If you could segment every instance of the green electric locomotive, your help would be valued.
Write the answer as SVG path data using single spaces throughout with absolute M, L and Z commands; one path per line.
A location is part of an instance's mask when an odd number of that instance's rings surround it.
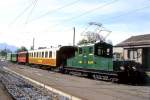
M 63 73 L 77 72 L 84 75 L 86 74 L 88 77 L 92 77 L 96 79 L 97 79 L 116 81 L 120 80 L 127 81 L 131 80 L 138 81 L 134 79 L 139 79 L 139 73 L 140 73 L 137 69 L 138 64 L 132 61 L 118 61 L 114 62 L 113 59 L 113 49 L 112 51 L 113 46 L 110 44 L 100 41 L 102 42 L 97 42 L 93 44 L 89 44 L 81 45 L 76 47 L 72 46 L 64 46 L 60 48 L 59 52 L 57 52 L 58 56 L 56 57 L 59 58 L 57 61 L 58 66 L 61 66 L 60 69 Z

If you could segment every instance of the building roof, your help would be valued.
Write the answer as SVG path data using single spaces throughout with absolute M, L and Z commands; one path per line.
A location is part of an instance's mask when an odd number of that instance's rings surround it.
M 124 41 L 116 45 L 115 47 L 120 47 L 133 46 L 137 46 L 150 45 L 150 34 L 146 34 L 144 35 L 132 36 Z

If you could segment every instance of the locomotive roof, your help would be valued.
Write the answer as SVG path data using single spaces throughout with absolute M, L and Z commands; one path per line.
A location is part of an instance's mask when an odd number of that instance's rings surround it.
M 89 43 L 81 45 L 78 45 L 78 47 L 83 47 L 88 46 L 92 46 L 100 44 L 104 44 L 112 46 L 111 44 L 104 42 L 103 42 L 99 41 L 101 42 Z

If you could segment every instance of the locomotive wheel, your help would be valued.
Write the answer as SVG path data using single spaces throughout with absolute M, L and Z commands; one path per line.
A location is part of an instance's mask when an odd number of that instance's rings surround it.
M 98 74 L 94 74 L 93 77 L 95 80 L 103 80 L 108 81 L 109 79 L 109 77 L 107 76 L 103 76 Z

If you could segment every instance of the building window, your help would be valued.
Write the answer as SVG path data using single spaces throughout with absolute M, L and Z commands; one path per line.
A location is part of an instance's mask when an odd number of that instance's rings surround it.
M 128 54 L 126 55 L 128 55 L 128 59 L 133 60 L 138 59 L 138 54 L 137 50 L 128 50 Z
M 130 58 L 130 54 L 131 50 L 128 50 L 127 56 L 129 60 Z
M 107 54 L 109 57 L 110 53 L 110 48 L 107 48 Z

